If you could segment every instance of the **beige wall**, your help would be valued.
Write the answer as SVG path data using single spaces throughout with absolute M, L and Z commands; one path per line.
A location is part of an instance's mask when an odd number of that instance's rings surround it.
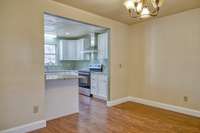
M 129 93 L 132 96 L 138 97 L 146 99 L 153 100 L 169 104 L 181 106 L 193 109 L 200 110 L 200 43 L 200 8 L 178 14 L 157 19 L 152 20 L 131 26 L 130 35 L 130 42 L 131 46 L 130 50 L 131 56 L 131 69 L 130 80 L 131 78 Z M 189 100 L 188 102 L 184 102 L 183 99 L 184 96 L 188 96 Z
M 43 55 L 43 12 L 47 12 L 97 25 L 99 25 L 111 28 L 111 73 L 110 96 L 111 100 L 116 99 L 130 95 L 147 99 L 154 100 L 175 105 L 183 106 L 194 109 L 200 110 L 199 98 L 200 90 L 200 32 L 200 9 L 193 10 L 175 15 L 153 20 L 136 25 L 130 26 L 108 19 L 77 9 L 54 2 L 50 0 L 1 0 L 0 9 L 0 15 L 1 19 L 0 24 L 0 99 L 0 130 L 44 119 L 44 78 Z M 35 115 L 31 112 L 34 105 L 39 105 L 40 109 L 39 113 Z M 189 100 L 186 104 L 183 101 L 183 96 L 188 96 Z M 119 67 L 121 63 L 123 68 Z
M 43 13 L 44 11 L 58 15 L 78 20 L 97 25 L 99 25 L 111 28 L 111 74 L 110 95 L 111 99 L 115 99 L 127 96 L 128 80 L 127 82 L 128 72 L 128 57 L 127 53 L 128 49 L 128 26 L 124 24 L 108 19 L 77 9 L 59 4 L 49 0 L 1 0 L 0 3 L 0 30 L 0 70 L 0 130 L 44 119 L 44 113 L 43 109 L 44 105 L 44 77 L 43 54 Z M 40 109 L 39 113 L 35 115 L 31 112 L 34 105 L 39 105 Z M 120 70 L 119 64 L 123 64 Z

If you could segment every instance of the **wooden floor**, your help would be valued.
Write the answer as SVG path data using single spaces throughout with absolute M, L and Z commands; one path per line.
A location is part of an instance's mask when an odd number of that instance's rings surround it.
M 41 129 L 37 131 L 31 133 L 200 133 L 200 119 L 198 118 L 188 116 L 164 110 L 130 102 L 113 107 L 107 109 L 105 102 L 95 99 L 91 99 L 84 96 L 80 96 L 80 114 L 76 114 L 64 117 L 54 120 L 47 122 L 47 128 Z

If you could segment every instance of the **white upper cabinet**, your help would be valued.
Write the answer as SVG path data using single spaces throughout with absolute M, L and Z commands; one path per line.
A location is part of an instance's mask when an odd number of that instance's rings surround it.
M 84 53 L 80 52 L 84 50 L 84 39 L 81 39 L 77 40 L 60 40 L 59 47 L 59 59 L 62 60 L 83 60 L 84 58 L 83 54 Z
M 60 40 L 59 49 L 60 60 L 76 60 L 76 42 L 77 44 L 76 40 Z
M 105 33 L 99 34 L 98 37 L 98 59 L 108 59 L 108 33 L 107 32 Z
M 80 60 L 84 60 L 84 52 L 83 54 L 84 48 L 84 39 L 81 39 L 77 40 L 77 49 L 76 47 L 77 54 L 76 52 L 77 56 L 77 59 Z

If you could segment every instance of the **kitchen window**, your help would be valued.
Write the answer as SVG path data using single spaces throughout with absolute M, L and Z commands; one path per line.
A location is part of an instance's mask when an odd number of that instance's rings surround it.
M 56 45 L 52 44 L 46 44 L 45 47 L 45 65 L 56 65 Z

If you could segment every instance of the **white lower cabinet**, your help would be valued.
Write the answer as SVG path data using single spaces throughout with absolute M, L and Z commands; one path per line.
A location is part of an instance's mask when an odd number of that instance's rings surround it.
M 91 92 L 93 95 L 97 95 L 98 81 L 98 79 L 97 81 L 98 76 L 94 74 L 91 74 Z
M 94 97 L 106 100 L 107 98 L 108 83 L 108 79 L 107 75 L 106 75 L 102 73 L 92 73 L 91 76 L 91 93 L 92 93 Z

